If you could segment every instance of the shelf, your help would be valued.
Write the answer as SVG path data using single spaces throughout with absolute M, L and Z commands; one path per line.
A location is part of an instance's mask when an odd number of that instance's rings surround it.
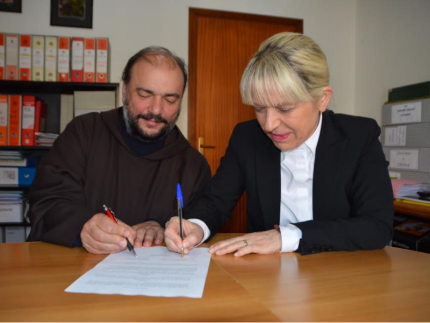
M 75 91 L 117 91 L 119 84 L 117 83 L 84 83 L 62 82 L 48 82 L 26 81 L 19 81 L 1 80 L 0 83 L 1 93 L 8 94 L 37 93 L 43 94 L 64 93 L 69 93 L 71 94 Z
M 51 146 L 0 146 L 0 151 L 39 151 L 41 150 L 46 151 L 44 150 L 48 151 L 53 147 Z
M 418 218 L 426 220 L 430 220 L 430 207 L 399 202 L 394 201 L 394 209 L 396 214 L 403 214 L 408 216 L 412 216 Z

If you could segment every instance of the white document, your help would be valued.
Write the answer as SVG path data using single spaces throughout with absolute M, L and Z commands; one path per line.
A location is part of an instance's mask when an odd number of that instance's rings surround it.
M 155 247 L 147 248 L 135 249 L 138 257 L 134 257 L 128 250 L 108 256 L 95 267 L 83 275 L 65 290 L 67 292 L 82 293 L 137 295 L 164 297 L 185 297 L 198 298 L 202 297 L 211 256 L 208 252 L 208 248 L 193 248 L 190 253 L 181 258 L 180 254 L 168 251 L 167 247 Z
M 407 130 L 406 126 L 399 126 L 397 127 L 389 127 L 385 128 L 385 141 L 384 145 L 387 146 L 405 146 L 406 144 L 406 134 Z
M 418 170 L 419 151 L 418 149 L 404 150 L 394 150 L 394 149 L 390 151 L 390 167 L 394 168 L 403 169 L 414 170 Z
M 412 103 L 408 103 L 396 105 L 392 105 L 392 124 L 407 123 L 412 123 L 421 122 L 421 118 L 422 102 L 414 102 Z

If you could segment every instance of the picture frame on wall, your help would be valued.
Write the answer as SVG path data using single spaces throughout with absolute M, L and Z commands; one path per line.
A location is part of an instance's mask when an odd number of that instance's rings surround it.
M 51 17 L 50 24 L 53 26 L 75 27 L 80 28 L 92 28 L 93 6 L 93 0 L 51 0 Z
M 22 11 L 22 0 L 0 0 L 0 11 L 12 12 L 21 13 Z

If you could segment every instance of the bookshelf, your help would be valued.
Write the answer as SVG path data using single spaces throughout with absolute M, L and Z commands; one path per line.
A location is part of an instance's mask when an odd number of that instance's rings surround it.
M 48 82 L 26 81 L 20 81 L 0 80 L 0 93 L 8 95 L 12 94 L 27 95 L 33 95 L 43 100 L 48 105 L 46 123 L 46 133 L 60 133 L 60 121 L 61 99 L 61 94 L 72 94 L 76 91 L 115 91 L 115 98 L 116 106 L 119 106 L 119 83 L 84 83 L 62 82 Z M 32 147 L 16 146 L 0 146 L 0 151 L 18 151 L 27 157 L 36 157 L 36 166 L 50 149 L 50 147 L 36 146 Z M 30 225 L 25 220 L 21 223 L 2 223 L 0 220 L 0 243 L 5 240 L 5 227 L 25 227 Z M 13 187 L 0 185 L 0 190 L 5 191 L 21 191 L 28 192 L 31 187 Z

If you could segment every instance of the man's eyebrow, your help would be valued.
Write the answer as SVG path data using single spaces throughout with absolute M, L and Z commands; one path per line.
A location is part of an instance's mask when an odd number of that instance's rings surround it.
M 135 91 L 139 92 L 143 92 L 141 91 L 148 93 L 152 95 L 156 95 L 156 93 L 152 90 L 140 87 L 139 87 L 135 89 L 137 90 Z M 171 97 L 180 98 L 180 95 L 177 93 L 165 93 L 161 95 L 164 97 Z

